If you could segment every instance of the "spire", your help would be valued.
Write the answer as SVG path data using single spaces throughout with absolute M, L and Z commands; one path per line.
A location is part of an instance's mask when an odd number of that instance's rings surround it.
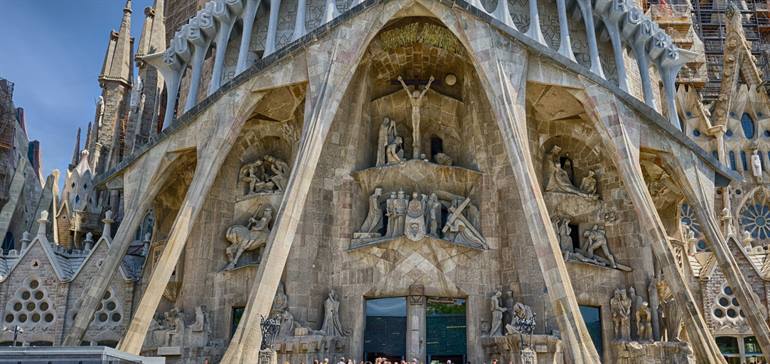
M 87 131 L 85 140 L 84 145 L 84 149 L 89 149 L 90 147 L 92 131 L 92 126 L 91 122 L 89 122 L 87 127 Z
M 153 7 L 146 7 L 144 10 L 145 18 L 142 30 L 136 55 L 136 58 L 166 50 L 164 9 L 163 6 L 164 0 L 155 0 Z
M 81 128 L 78 128 L 77 131 L 76 135 L 76 139 L 73 153 L 72 160 L 69 167 L 70 170 L 74 168 L 79 163 L 80 149 Z
M 103 66 L 102 71 L 99 77 L 100 82 L 104 80 L 112 80 L 122 82 L 129 85 L 131 84 L 132 66 L 131 62 L 132 46 L 132 41 L 130 33 L 131 25 L 131 0 L 127 0 L 123 12 L 123 16 L 120 27 L 118 32 L 111 31 L 107 50 Z

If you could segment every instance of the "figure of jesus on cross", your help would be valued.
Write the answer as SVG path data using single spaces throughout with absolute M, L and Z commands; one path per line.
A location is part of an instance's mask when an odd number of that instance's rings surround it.
M 401 76 L 399 76 L 398 80 L 401 84 L 406 92 L 410 102 L 412 110 L 411 116 L 412 120 L 412 133 L 413 155 L 413 159 L 420 159 L 421 154 L 420 147 L 421 143 L 420 138 L 420 110 L 423 98 L 430 88 L 431 85 L 435 78 L 431 76 L 423 91 L 419 91 L 418 85 L 415 85 L 415 89 L 411 92 Z

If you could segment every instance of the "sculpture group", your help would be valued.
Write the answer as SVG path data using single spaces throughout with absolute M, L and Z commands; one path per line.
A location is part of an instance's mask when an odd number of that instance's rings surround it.
M 492 294 L 489 300 L 490 304 L 491 317 L 490 328 L 486 334 L 489 336 L 500 336 L 504 334 L 512 335 L 513 334 L 533 334 L 535 327 L 535 314 L 529 306 L 519 302 L 515 302 L 512 291 L 507 291 L 505 298 L 499 290 Z
M 418 241 L 427 236 L 482 248 L 486 248 L 486 242 L 479 230 L 480 218 L 478 209 L 468 198 L 443 191 L 434 192 L 429 195 L 419 193 L 415 191 L 409 196 L 404 190 L 394 191 L 384 196 L 382 188 L 377 187 L 369 198 L 369 206 L 366 218 L 359 231 L 353 234 L 354 242 L 360 242 L 404 236 L 413 241 Z M 444 220 L 445 211 L 447 216 Z
M 614 256 L 609 249 L 605 228 L 595 223 L 591 228 L 584 231 L 578 247 L 574 246 L 572 234 L 571 219 L 567 217 L 554 216 L 552 219 L 553 228 L 556 233 L 563 256 L 565 260 L 570 260 L 628 271 L 632 270 L 630 267 L 617 263 Z M 597 251 L 601 252 L 604 256 L 596 255 Z
M 554 145 L 545 157 L 545 191 L 576 195 L 582 197 L 592 199 L 598 199 L 597 188 L 597 181 L 594 171 L 589 170 L 586 176 L 582 178 L 579 188 L 573 184 L 572 179 L 567 169 L 571 169 L 572 165 L 564 165 L 572 162 L 566 157 L 562 163 L 561 147 Z
M 288 298 L 283 283 L 280 283 L 271 308 L 269 319 L 279 323 L 279 327 L 276 337 L 283 338 L 294 336 L 300 336 L 317 335 L 329 337 L 341 337 L 348 336 L 350 332 L 344 329 L 340 321 L 340 304 L 335 291 L 330 290 L 324 302 L 323 307 L 324 316 L 320 330 L 314 330 L 300 324 L 300 323 L 289 310 Z
M 239 181 L 243 186 L 246 195 L 261 193 L 268 193 L 278 191 L 280 192 L 285 190 L 290 171 L 288 164 L 284 161 L 271 155 L 267 155 L 262 158 L 242 166 L 239 175 Z

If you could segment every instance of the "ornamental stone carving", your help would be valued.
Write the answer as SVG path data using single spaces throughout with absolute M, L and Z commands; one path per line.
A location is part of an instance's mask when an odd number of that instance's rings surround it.
M 501 336 L 503 327 L 503 314 L 508 310 L 500 304 L 502 294 L 500 291 L 496 291 L 489 299 L 490 304 L 491 316 L 491 322 L 490 329 L 487 336 Z
M 358 240 L 361 239 L 367 239 L 378 238 L 382 236 L 380 231 L 384 225 L 383 216 L 383 212 L 381 206 L 382 188 L 377 187 L 369 199 L 369 209 L 365 220 L 361 227 L 360 232 L 354 233 L 353 238 Z
M 588 176 L 584 177 L 581 183 L 581 188 L 576 187 L 572 182 L 570 176 L 562 162 L 561 149 L 558 145 L 554 145 L 545 157 L 545 192 L 552 192 L 570 194 L 576 195 L 581 197 L 595 199 L 599 197 L 596 194 L 596 180 L 593 171 L 589 171 Z
M 631 300 L 627 295 L 625 289 L 616 289 L 613 296 L 610 301 L 614 335 L 617 340 L 630 340 L 630 326 Z
M 285 190 L 288 180 L 290 169 L 287 163 L 280 159 L 270 155 L 267 155 L 262 158 L 250 163 L 244 164 L 241 168 L 239 174 L 239 182 L 244 190 L 244 195 L 250 195 L 264 193 L 281 192 Z
M 238 261 L 242 254 L 247 251 L 252 251 L 262 247 L 266 244 L 270 231 L 273 215 L 273 208 L 268 204 L 260 206 L 254 216 L 249 219 L 249 223 L 245 226 L 241 225 L 234 225 L 229 228 L 226 233 L 226 238 L 231 245 L 227 248 L 226 252 L 229 263 L 225 269 L 228 270 L 235 268 Z
M 344 330 L 339 318 L 339 301 L 338 301 L 334 290 L 330 290 L 327 298 L 324 303 L 324 320 L 321 329 L 320 328 L 321 333 L 327 336 L 337 337 L 348 336 L 350 333 Z

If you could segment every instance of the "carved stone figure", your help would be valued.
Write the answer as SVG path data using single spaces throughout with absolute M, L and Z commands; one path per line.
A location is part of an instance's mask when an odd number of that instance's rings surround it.
M 415 86 L 415 90 L 410 92 L 408 87 L 399 75 L 398 80 L 409 97 L 411 107 L 412 131 L 413 153 L 413 159 L 419 159 L 421 155 L 420 148 L 421 143 L 420 130 L 420 122 L 421 118 L 420 113 L 423 98 L 430 88 L 435 77 L 431 76 L 425 88 L 421 92 Z
M 661 331 L 661 336 L 665 331 L 668 341 L 679 342 L 683 326 L 681 313 L 673 294 L 663 278 L 656 281 L 658 294 L 660 302 L 659 306 L 662 326 Z
M 546 166 L 545 170 L 546 176 L 546 192 L 557 192 L 578 195 L 584 197 L 591 197 L 573 185 L 568 173 L 563 167 L 560 160 L 560 155 L 561 149 L 558 145 L 554 145 L 548 153 L 546 157 Z
M 569 227 L 570 219 L 567 217 L 562 217 L 554 216 L 552 220 L 553 227 L 558 239 L 561 251 L 566 257 L 574 250 L 571 234 L 572 229 Z
M 698 239 L 696 238 L 695 231 L 690 225 L 684 225 L 684 228 L 686 232 L 686 236 L 687 250 L 689 255 L 693 255 L 696 253 L 697 249 L 697 243 Z
M 627 293 L 628 291 L 628 296 L 631 301 L 631 316 L 632 318 L 636 317 L 636 313 L 641 306 L 644 301 L 642 297 L 636 294 L 635 288 L 633 286 L 628 288 Z M 631 325 L 631 330 L 633 335 L 638 334 L 639 327 L 637 326 L 637 322 L 634 320 L 632 320 Z
M 270 231 L 270 226 L 273 216 L 273 208 L 269 205 L 264 205 L 258 209 L 256 214 L 250 218 L 248 226 L 238 225 L 234 225 L 229 228 L 226 233 L 226 238 L 231 244 L 226 251 L 229 263 L 225 269 L 233 269 L 242 254 L 246 251 L 251 251 L 259 248 L 266 244 Z
M 376 166 L 383 166 L 386 162 L 386 155 L 388 146 L 392 144 L 397 136 L 396 125 L 394 121 L 386 117 L 381 125 L 379 129 L 378 140 L 377 159 Z
M 502 336 L 502 325 L 503 313 L 508 310 L 500 305 L 500 298 L 502 294 L 499 290 L 491 296 L 490 301 L 491 311 L 492 315 L 489 336 Z
M 379 232 L 383 226 L 383 212 L 380 206 L 380 198 L 382 195 L 382 188 L 377 187 L 369 199 L 369 209 L 365 220 L 361 227 L 360 232 L 354 233 L 353 237 L 356 239 L 368 239 L 381 237 L 381 233 Z
M 324 320 L 320 331 L 325 335 L 335 337 L 347 336 L 348 334 L 343 328 L 339 320 L 339 301 L 336 299 L 334 290 L 330 290 L 329 294 L 324 303 Z
M 392 164 L 400 162 L 403 160 L 403 140 L 401 137 L 397 136 L 391 143 L 386 146 L 386 164 Z
M 265 157 L 265 161 L 270 167 L 270 171 L 274 174 L 270 178 L 279 191 L 285 191 L 288 180 L 288 174 L 291 172 L 287 163 L 277 158 L 269 155 Z
M 449 212 L 450 214 L 445 225 L 442 230 L 445 238 L 451 241 L 459 243 L 467 243 L 486 247 L 486 242 L 473 224 L 463 215 L 463 211 L 470 205 L 470 198 L 465 198 L 460 204 L 454 203 L 449 208 Z
M 513 334 L 517 333 L 522 334 L 529 334 L 533 333 L 536 326 L 535 315 L 531 308 L 523 303 L 518 302 L 513 306 L 512 323 L 506 327 L 507 334 Z
M 751 162 L 752 174 L 753 176 L 758 178 L 762 177 L 762 165 L 761 158 L 758 153 L 758 149 L 755 149 L 752 154 L 751 157 Z
M 648 341 L 652 339 L 652 333 L 651 314 L 648 302 L 644 301 L 639 307 L 636 312 L 636 321 L 637 333 L 639 340 L 644 341 Z
M 394 237 L 397 223 L 396 222 L 396 211 L 395 207 L 397 198 L 396 192 L 391 192 L 389 197 L 386 201 L 386 216 L 388 217 L 386 231 L 386 237 Z
M 427 203 L 427 221 L 428 233 L 432 236 L 438 238 L 439 236 L 439 227 L 441 223 L 441 209 L 442 205 L 438 199 L 436 193 L 431 193 Z
M 583 178 L 581 182 L 580 189 L 582 192 L 588 195 L 595 195 L 597 191 L 597 182 L 595 176 L 595 172 L 589 169 L 588 175 Z
M 612 315 L 614 334 L 617 340 L 626 340 L 630 339 L 630 324 L 629 320 L 630 318 L 631 300 L 627 297 L 625 289 L 616 289 L 610 302 Z
M 597 249 L 601 249 L 604 254 L 609 261 L 610 266 L 613 268 L 617 268 L 616 262 L 614 257 L 609 250 L 606 237 L 606 234 L 603 228 L 599 227 L 598 225 L 594 225 L 592 229 L 591 229 L 583 233 L 586 240 L 584 247 L 584 252 L 589 259 L 594 258 L 594 251 Z
M 721 213 L 720 220 L 722 221 L 725 237 L 735 236 L 735 232 L 733 224 L 733 218 L 728 208 L 724 208 Z
M 424 237 L 426 233 L 425 212 L 427 208 L 427 196 L 423 195 L 421 197 L 417 192 L 413 192 L 411 201 L 408 204 L 405 220 L 405 234 L 407 238 L 413 241 L 419 241 Z
M 404 234 L 405 224 L 405 219 L 408 206 L 409 202 L 403 190 L 399 190 L 396 198 L 394 202 L 395 224 L 393 232 L 393 236 L 400 236 Z
M 97 101 L 96 104 L 96 125 L 101 128 L 103 119 L 104 113 L 104 100 L 103 96 L 99 96 Z
M 744 229 L 743 234 L 742 242 L 745 249 L 749 249 L 752 247 L 753 243 L 755 240 L 752 236 L 750 232 Z

